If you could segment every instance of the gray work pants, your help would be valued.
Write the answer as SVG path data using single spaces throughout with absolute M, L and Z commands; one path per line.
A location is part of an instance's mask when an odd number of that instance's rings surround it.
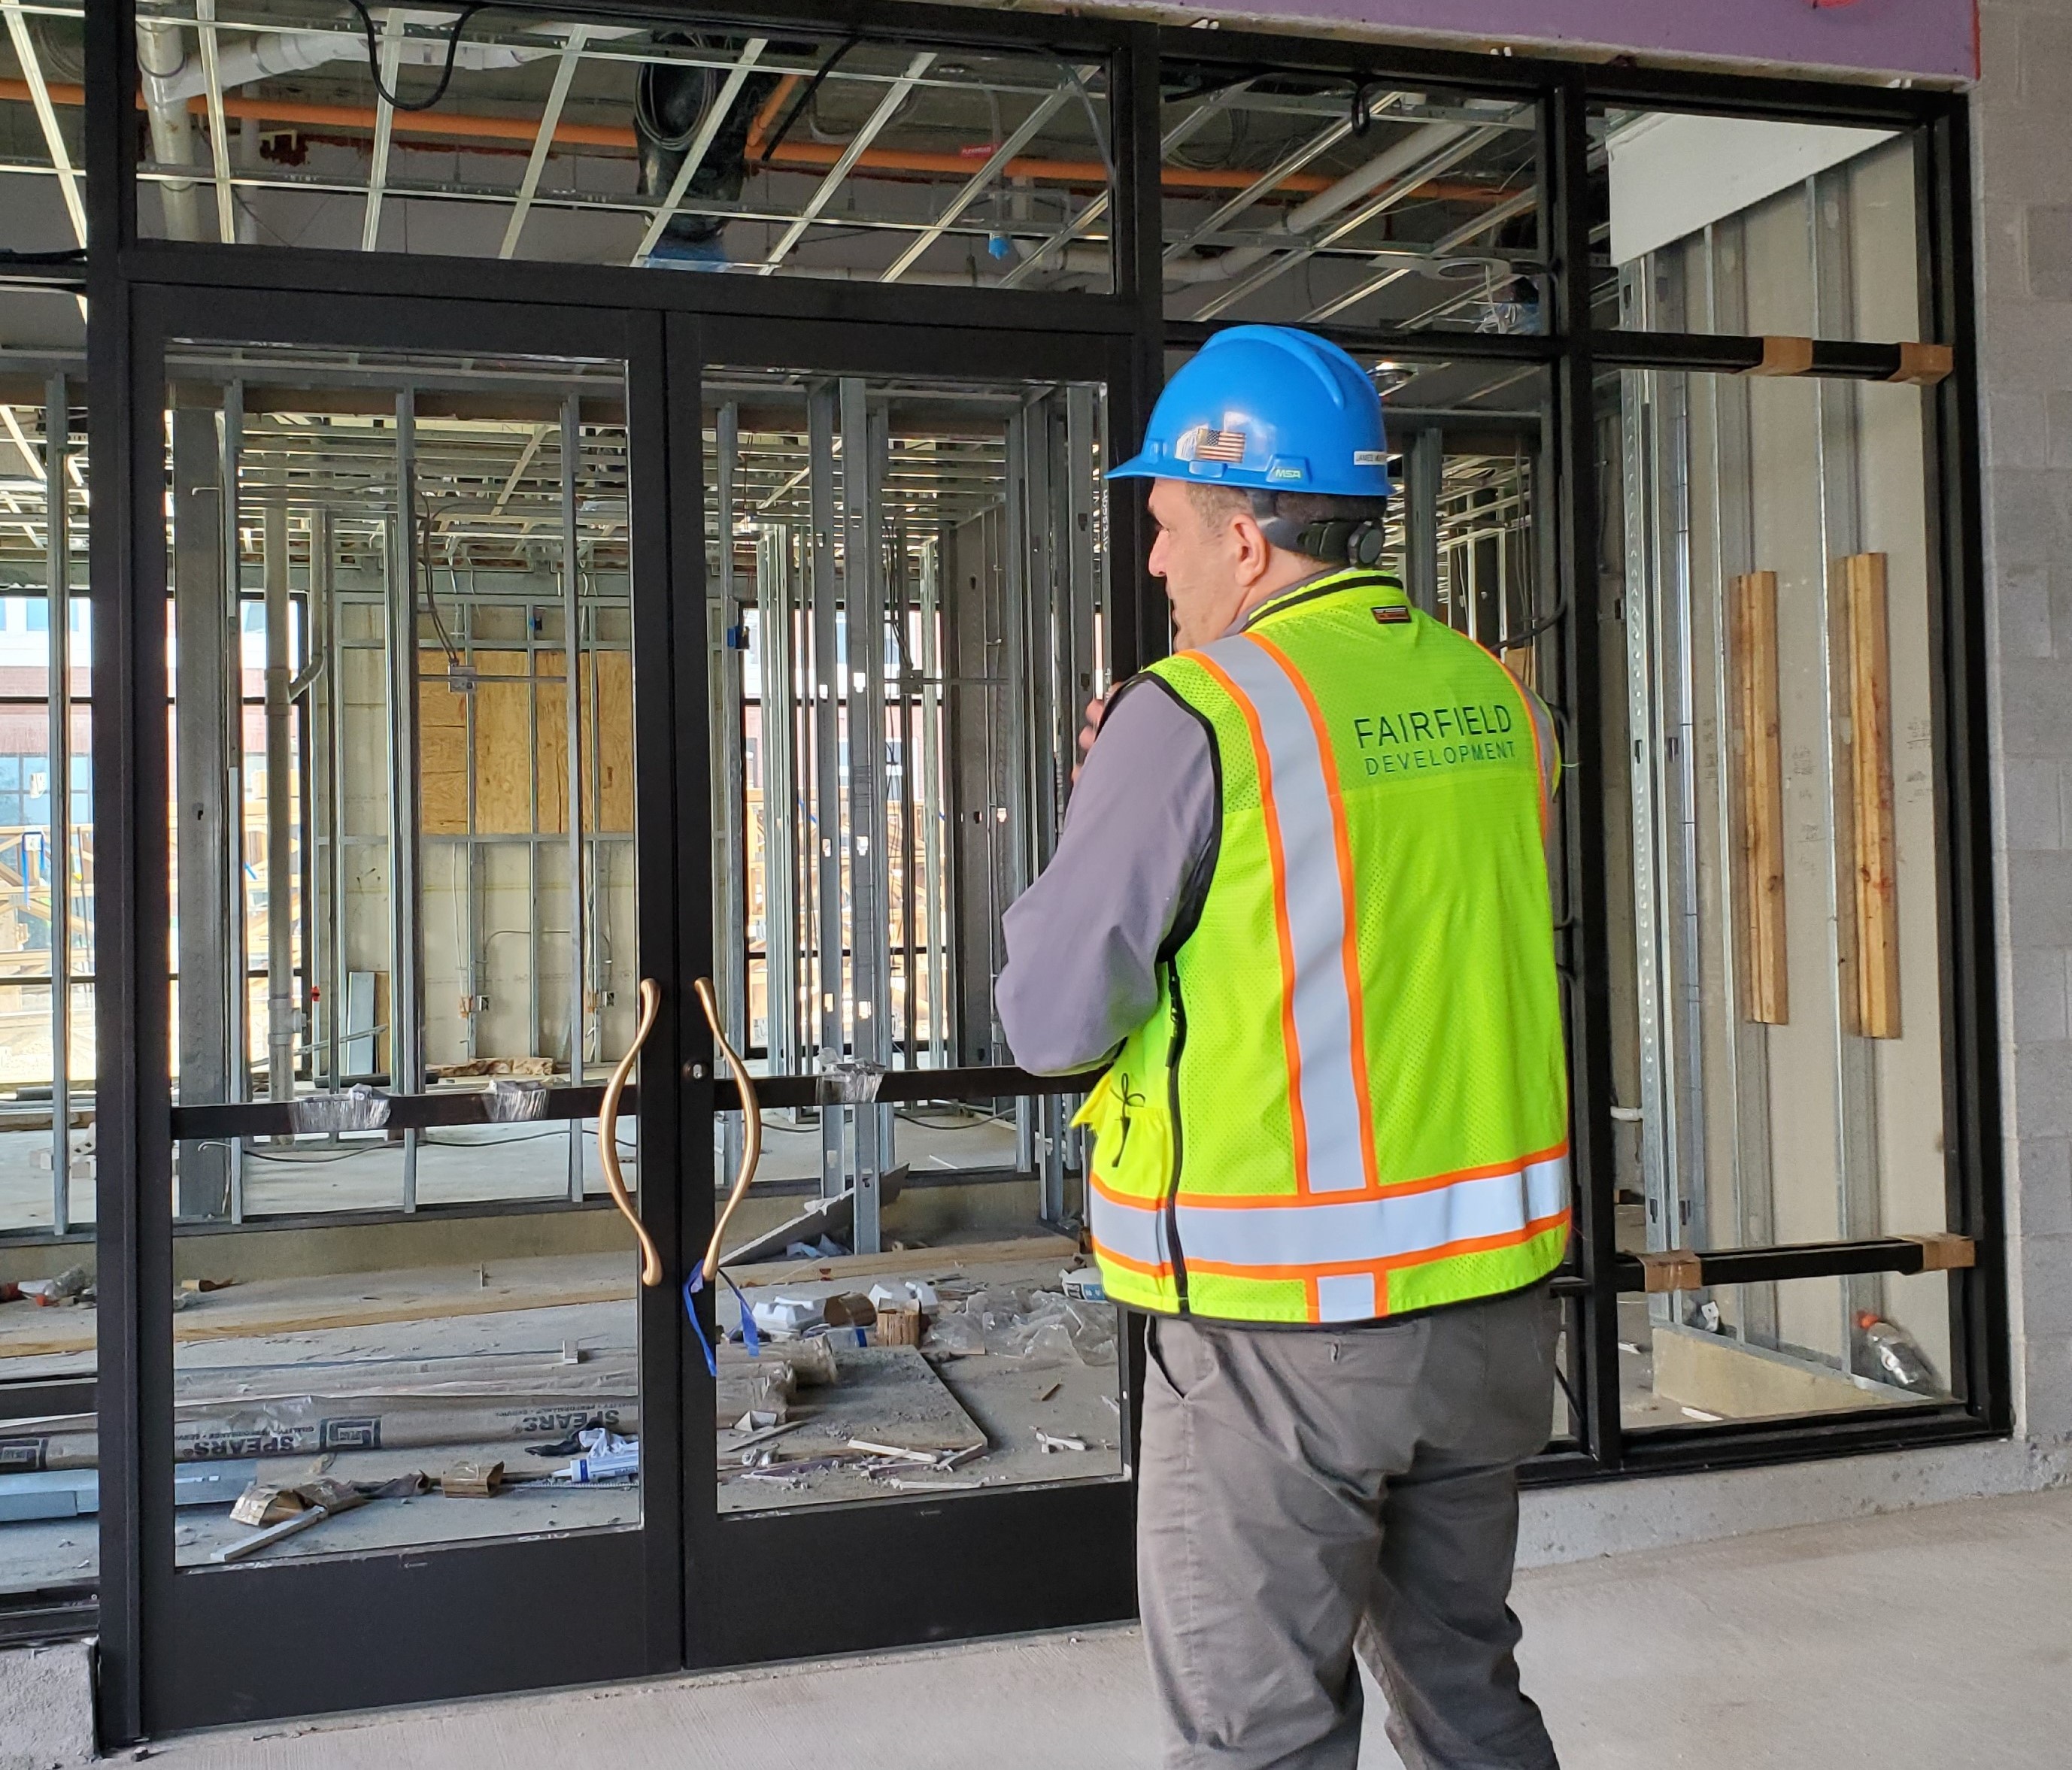
M 1557 1307 L 1545 1288 L 1344 1332 L 1256 1329 L 1154 1318 L 1143 1412 L 1138 1538 L 1140 1602 L 1169 1770 L 1354 1770 L 1359 1755 L 1362 1698 L 1355 1644 L 1389 1700 L 1388 1735 L 1410 1770 L 1552 1770 L 1557 1760 L 1537 1707 L 1520 1690 L 1514 1652 L 1521 1628 L 1507 1605 L 1518 1533 L 1517 1466 L 1550 1437 Z

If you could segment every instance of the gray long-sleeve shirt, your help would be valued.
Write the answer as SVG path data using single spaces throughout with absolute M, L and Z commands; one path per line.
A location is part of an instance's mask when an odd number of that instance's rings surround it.
M 1171 929 L 1188 883 L 1215 837 L 1218 794 L 1209 737 L 1199 721 L 1153 680 L 1119 690 L 1074 788 L 1055 852 L 1042 875 L 1006 911 L 1003 924 L 1009 956 L 995 989 L 1001 1024 L 1017 1062 L 1034 1073 L 1064 1074 L 1100 1064 L 1155 1009 L 1157 954 Z

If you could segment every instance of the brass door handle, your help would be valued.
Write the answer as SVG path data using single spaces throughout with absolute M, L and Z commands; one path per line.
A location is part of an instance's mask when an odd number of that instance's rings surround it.
M 723 1234 L 752 1181 L 759 1160 L 762 1133 L 758 1099 L 751 1074 L 723 1032 L 711 979 L 700 977 L 693 984 L 716 1045 L 736 1081 L 745 1120 L 741 1160 L 726 1202 L 719 1215 L 701 1267 L 703 1281 L 709 1284 L 718 1273 Z
M 660 1253 L 642 1221 L 623 1179 L 617 1152 L 617 1120 L 620 1101 L 641 1051 L 653 1029 L 661 1002 L 661 986 L 652 979 L 643 979 L 639 984 L 639 1011 L 634 1037 L 606 1086 L 599 1111 L 600 1158 L 606 1184 L 615 1204 L 634 1230 L 642 1254 L 641 1282 L 644 1287 L 658 1287 L 664 1282 L 664 1271 Z

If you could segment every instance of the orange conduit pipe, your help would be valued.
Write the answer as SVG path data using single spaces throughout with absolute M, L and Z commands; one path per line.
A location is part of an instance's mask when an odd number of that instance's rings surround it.
M 376 121 L 374 108 L 224 95 L 226 117 L 325 129 L 372 129 Z M 396 135 L 532 143 L 537 125 L 529 119 L 471 113 L 396 112 L 390 124 Z M 989 150 L 983 147 L 976 155 L 872 147 L 858 157 L 860 170 L 968 177 Z M 781 81 L 751 129 L 748 156 L 751 162 L 790 167 L 831 167 L 844 150 L 837 145 L 783 141 L 765 158 L 758 145 L 786 90 Z M 1098 188 L 1107 183 L 1108 170 L 1102 163 L 1019 156 L 1006 162 L 1005 177 Z M 1167 190 L 1235 190 L 1248 187 L 1260 175 L 1244 169 L 1198 169 L 1169 166 L 1161 169 L 1161 185 Z M 635 150 L 638 141 L 632 128 L 561 121 L 554 132 L 557 144 Z M 1433 180 L 1417 187 L 1418 194 L 1434 199 L 1493 203 L 1507 194 L 1481 185 Z M 1280 181 L 1277 191 L 1308 195 L 1327 188 L 1332 180 L 1321 175 L 1296 172 Z M 82 86 L 53 84 L 47 88 L 53 105 L 76 108 L 84 104 Z M 0 78 L 0 101 L 31 99 L 26 81 Z M 198 97 L 187 101 L 191 113 L 206 116 L 206 100 Z

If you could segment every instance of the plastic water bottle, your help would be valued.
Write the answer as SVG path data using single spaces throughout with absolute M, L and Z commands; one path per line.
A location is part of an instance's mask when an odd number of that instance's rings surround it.
M 1895 1386 L 1920 1394 L 1940 1394 L 1941 1389 L 1926 1355 L 1902 1329 L 1867 1310 L 1857 1316 L 1858 1337 L 1876 1374 Z

